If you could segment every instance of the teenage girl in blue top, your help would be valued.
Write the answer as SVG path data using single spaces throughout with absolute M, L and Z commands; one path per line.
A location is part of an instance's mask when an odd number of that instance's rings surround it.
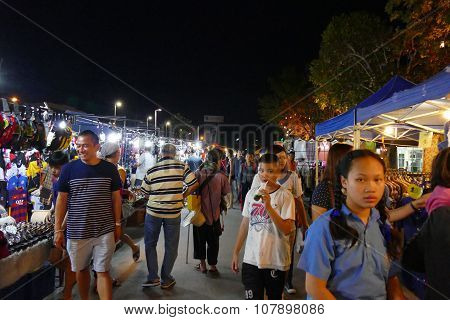
M 391 228 L 387 221 L 387 216 L 384 205 L 385 165 L 382 159 L 377 155 L 367 150 L 355 150 L 348 153 L 340 162 L 336 170 L 337 184 L 335 188 L 334 197 L 335 208 L 325 213 L 313 223 L 308 231 L 303 252 L 298 267 L 306 271 L 306 289 L 309 298 L 317 299 L 404 299 L 399 280 L 395 274 L 398 269 L 398 264 L 392 262 L 399 258 L 401 242 L 397 232 Z

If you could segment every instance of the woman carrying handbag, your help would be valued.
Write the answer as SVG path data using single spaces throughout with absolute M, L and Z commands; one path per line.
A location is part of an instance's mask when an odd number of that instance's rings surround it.
M 222 233 L 222 227 L 220 219 L 222 209 L 221 206 L 222 198 L 229 195 L 231 188 L 228 179 L 224 173 L 220 171 L 220 153 L 216 150 L 212 150 L 208 152 L 206 161 L 203 165 L 196 173 L 196 177 L 200 185 L 199 192 L 201 196 L 201 210 L 207 221 L 200 227 L 193 226 L 194 248 L 194 259 L 201 260 L 195 269 L 203 273 L 207 273 L 206 259 L 210 267 L 209 272 L 218 272 L 217 266 L 219 249 L 219 238 Z

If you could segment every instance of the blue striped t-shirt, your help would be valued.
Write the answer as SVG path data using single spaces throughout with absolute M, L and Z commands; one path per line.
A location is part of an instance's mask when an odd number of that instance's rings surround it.
M 93 238 L 99 237 L 114 230 L 115 221 L 112 208 L 112 192 L 120 190 L 121 186 L 121 182 L 117 167 L 106 161 L 102 160 L 96 165 L 87 165 L 80 160 L 76 160 L 65 165 L 62 170 L 58 183 L 58 191 L 68 193 L 67 238 L 75 240 Z

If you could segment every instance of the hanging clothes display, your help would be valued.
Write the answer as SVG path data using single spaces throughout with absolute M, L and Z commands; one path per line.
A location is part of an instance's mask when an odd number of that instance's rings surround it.
M 300 161 L 300 162 L 306 159 L 306 141 L 302 140 L 295 140 L 294 143 L 294 145 L 295 159 Z
M 27 221 L 28 211 L 28 181 L 27 176 L 17 175 L 10 178 L 8 182 L 7 189 L 9 198 L 8 202 L 10 210 L 10 216 L 14 218 L 18 222 Z

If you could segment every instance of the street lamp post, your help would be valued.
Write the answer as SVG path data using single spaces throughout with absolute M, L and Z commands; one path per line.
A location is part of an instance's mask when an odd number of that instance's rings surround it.
M 122 107 L 122 102 L 120 101 L 116 101 L 114 105 L 114 117 L 116 118 L 117 116 L 117 108 L 120 107 L 118 108 Z M 115 118 L 114 120 L 114 124 L 116 123 L 116 119 Z
M 163 111 L 160 109 L 156 109 L 154 113 L 155 121 L 155 136 L 158 136 L 157 125 L 157 112 Z
M 146 123 L 147 125 L 147 133 L 148 135 L 149 127 L 149 120 L 152 120 L 153 119 L 152 116 L 148 116 L 147 119 Z
M 171 123 L 169 122 L 171 121 L 167 121 L 166 124 L 166 131 L 165 129 L 167 138 L 169 136 L 168 133 L 168 125 L 169 127 Z

